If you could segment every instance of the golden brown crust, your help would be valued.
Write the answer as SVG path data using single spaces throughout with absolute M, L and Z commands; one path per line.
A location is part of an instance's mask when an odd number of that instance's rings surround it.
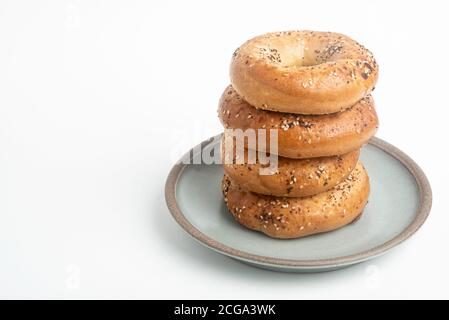
M 276 238 L 296 238 L 337 229 L 355 220 L 362 212 L 368 200 L 370 186 L 368 176 L 363 166 L 359 163 L 347 179 L 329 191 L 311 197 L 299 198 L 281 198 L 256 194 L 242 189 L 225 174 L 222 184 L 222 189 L 226 203 L 230 211 L 239 223 L 250 229 L 262 232 L 267 235 Z
M 253 161 L 249 161 L 248 150 L 244 150 L 243 157 L 238 162 L 235 150 L 235 143 L 232 150 L 225 151 L 224 142 L 222 138 L 222 161 L 225 173 L 227 175 L 242 188 L 249 191 L 262 194 L 283 197 L 301 197 L 313 195 L 324 192 L 331 189 L 346 178 L 352 171 L 356 165 L 360 154 L 359 150 L 354 151 L 343 155 L 317 158 L 303 159 L 293 159 L 282 157 L 277 157 L 277 169 L 271 174 L 264 174 L 263 168 L 269 167 L 270 163 L 261 164 L 256 153 Z
M 371 52 L 355 41 L 342 34 L 327 32 L 301 31 L 267 33 L 246 42 L 234 52 L 230 70 L 231 83 L 239 94 L 254 107 L 262 109 L 300 114 L 324 114 L 337 112 L 350 107 L 372 91 L 377 81 L 378 75 L 378 66 Z
M 368 96 L 361 100 L 352 107 L 344 111 L 326 115 L 298 115 L 268 111 L 254 108 L 242 99 L 230 85 L 224 92 L 220 100 L 218 111 L 219 118 L 226 129 L 265 129 L 267 133 L 267 146 L 269 146 L 269 129 L 278 129 L 278 155 L 290 158 L 307 158 L 340 155 L 359 149 L 375 134 L 378 124 L 378 120 L 372 97 Z

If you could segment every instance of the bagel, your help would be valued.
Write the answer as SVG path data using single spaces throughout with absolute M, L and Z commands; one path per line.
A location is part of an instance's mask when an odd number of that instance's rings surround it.
M 352 171 L 356 165 L 360 154 L 359 150 L 354 151 L 343 155 L 317 158 L 303 159 L 293 159 L 282 157 L 277 157 L 277 168 L 271 175 L 261 174 L 261 169 L 269 166 L 270 164 L 261 164 L 257 155 L 254 162 L 249 161 L 248 151 L 244 149 L 244 158 L 241 164 L 237 161 L 238 154 L 235 151 L 235 143 L 232 150 L 226 150 L 224 144 L 225 139 L 222 137 L 222 161 L 225 174 L 231 178 L 236 184 L 249 191 L 261 194 L 282 197 L 301 197 L 308 196 L 324 192 L 331 189 L 346 178 Z
M 280 198 L 253 193 L 243 189 L 231 179 L 225 175 L 222 181 L 222 190 L 227 207 L 237 221 L 244 226 L 250 229 L 262 232 L 270 237 L 279 238 L 296 238 L 324 232 L 339 228 L 357 219 L 361 214 L 368 200 L 370 186 L 368 175 L 360 162 L 346 180 L 329 191 L 309 197 L 299 198 Z
M 235 89 L 248 103 L 257 108 L 281 112 L 300 114 L 325 114 L 337 112 L 350 107 L 372 91 L 377 81 L 378 75 L 378 66 L 371 52 L 355 41 L 342 34 L 327 32 L 300 31 L 270 33 L 256 37 L 246 42 L 234 52 L 230 68 L 231 83 Z
M 254 129 L 257 137 L 257 129 L 265 129 L 267 138 L 266 145 L 269 146 L 269 129 L 276 129 L 278 133 L 278 147 L 277 154 L 284 157 L 293 158 L 308 158 L 339 155 L 347 153 L 361 148 L 377 131 L 378 121 L 373 99 L 370 95 L 357 102 L 354 106 L 344 111 L 332 114 L 322 115 L 298 115 L 268 111 L 254 108 L 242 99 L 230 85 L 224 92 L 219 103 L 218 114 L 223 126 L 228 129 Z M 269 151 L 260 147 L 262 151 Z

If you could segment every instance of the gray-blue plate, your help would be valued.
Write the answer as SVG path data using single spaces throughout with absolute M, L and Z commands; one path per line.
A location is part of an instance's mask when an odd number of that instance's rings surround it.
M 252 265 L 272 270 L 290 272 L 316 272 L 334 270 L 358 263 L 378 256 L 404 241 L 417 231 L 426 219 L 430 211 L 432 198 L 430 185 L 423 172 L 413 160 L 393 146 L 377 138 L 373 138 L 361 151 L 361 160 L 369 173 L 371 185 L 371 192 L 368 204 L 361 218 L 356 222 L 335 231 L 293 240 L 283 240 L 270 238 L 260 233 L 246 229 L 237 223 L 227 209 L 222 196 L 220 184 L 224 171 L 220 165 L 190 164 L 178 164 L 173 167 L 167 179 L 165 194 L 168 207 L 174 218 L 188 234 L 206 246 L 218 252 Z M 204 148 L 213 148 L 216 140 L 211 139 L 200 144 Z M 188 153 L 190 158 L 198 148 L 194 148 Z

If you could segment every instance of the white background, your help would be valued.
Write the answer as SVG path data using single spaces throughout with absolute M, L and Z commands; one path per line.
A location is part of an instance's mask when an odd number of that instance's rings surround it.
M 447 168 L 449 48 L 447 34 L 449 27 L 447 1 L 203 1 L 0 1 L 0 298 L 308 298 L 449 298 L 448 284 L 449 209 L 446 190 L 449 179 Z M 218 98 L 229 81 L 228 68 L 232 51 L 247 39 L 265 32 L 292 29 L 308 29 L 342 32 L 354 38 L 373 51 L 382 69 L 374 95 L 381 124 L 377 135 L 401 148 L 421 165 L 433 186 L 434 204 L 428 221 L 412 239 L 381 258 L 340 271 L 313 275 L 281 274 L 252 268 L 210 251 L 190 239 L 172 219 L 165 205 L 163 190 L 166 177 L 174 160 L 193 145 L 222 130 L 216 114 Z

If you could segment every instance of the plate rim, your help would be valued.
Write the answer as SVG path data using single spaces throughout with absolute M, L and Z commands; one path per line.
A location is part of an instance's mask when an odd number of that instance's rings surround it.
M 349 265 L 365 261 L 378 256 L 388 251 L 408 239 L 423 225 L 430 213 L 432 202 L 432 193 L 429 181 L 422 170 L 417 163 L 401 150 L 386 141 L 376 137 L 372 137 L 369 141 L 369 144 L 380 149 L 393 157 L 402 163 L 413 176 L 418 186 L 419 199 L 419 203 L 416 216 L 410 224 L 400 233 L 391 239 L 379 245 L 367 250 L 357 253 L 349 255 L 325 259 L 302 260 L 277 258 L 249 253 L 226 245 L 204 234 L 198 229 L 185 217 L 177 203 L 176 196 L 176 189 L 178 180 L 187 164 L 182 164 L 180 161 L 172 167 L 168 175 L 165 186 L 165 198 L 168 209 L 175 220 L 189 235 L 202 244 L 218 252 L 231 257 L 253 263 L 268 266 L 300 269 L 304 268 L 308 269 L 315 268 L 330 268 Z M 219 134 L 206 140 L 189 150 L 183 158 L 187 157 L 192 160 L 194 151 L 207 145 L 222 134 Z

